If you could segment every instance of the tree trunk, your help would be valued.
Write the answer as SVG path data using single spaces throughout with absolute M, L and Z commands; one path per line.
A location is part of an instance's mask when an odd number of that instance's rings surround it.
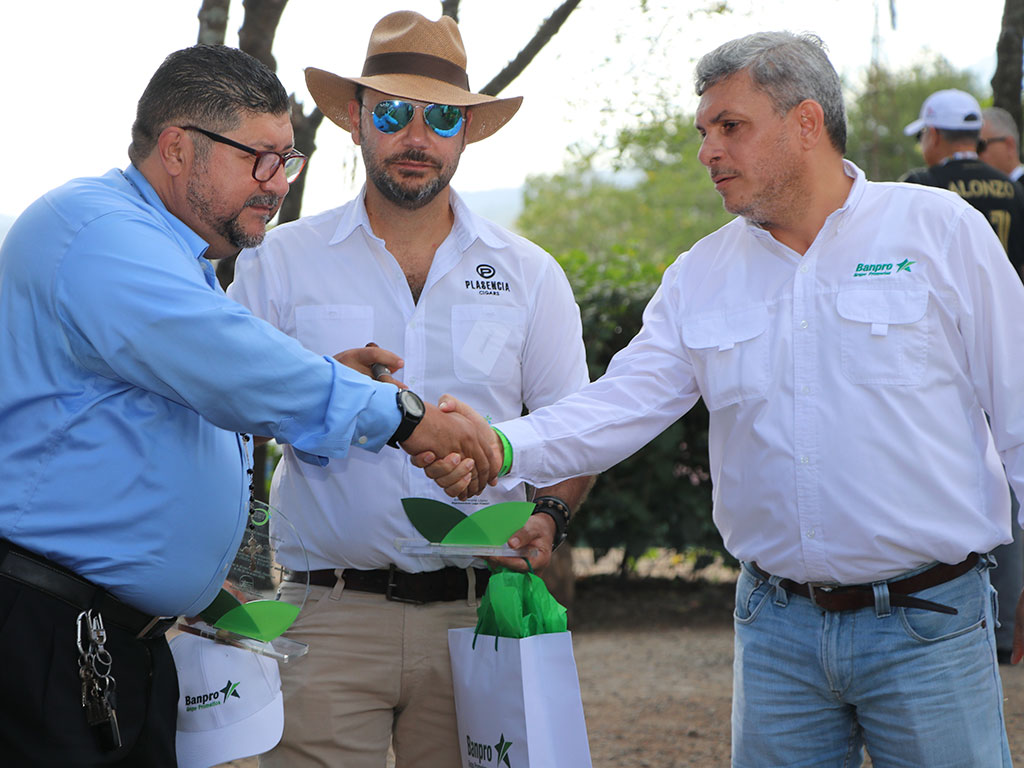
M 239 48 L 253 56 L 276 72 L 276 60 L 271 53 L 277 28 L 288 0 L 244 0 L 243 4 L 245 11 L 243 23 L 239 31 Z
M 197 42 L 201 44 L 217 45 L 223 44 L 225 40 L 230 0 L 203 0 L 198 16 L 200 27 Z
M 493 96 L 498 94 L 517 77 L 521 74 L 536 56 L 559 30 L 572 11 L 580 4 L 581 0 L 566 0 L 543 22 L 534 36 L 514 59 L 479 92 Z
M 311 158 L 316 149 L 316 133 L 325 116 L 316 106 L 308 116 L 304 114 L 303 105 L 291 94 L 291 118 L 293 129 L 295 147 Z M 291 186 L 289 193 L 281 207 L 278 222 L 283 223 L 297 219 L 300 217 L 306 175 L 309 171 L 310 159 L 307 163 L 307 167 Z
M 996 48 L 997 56 L 996 70 L 991 81 L 994 105 L 1008 111 L 1013 117 L 1018 127 L 1018 147 L 1021 143 L 1022 113 L 1021 97 L 1022 77 L 1022 39 L 1024 39 L 1024 0 L 1005 0 L 1001 29 Z

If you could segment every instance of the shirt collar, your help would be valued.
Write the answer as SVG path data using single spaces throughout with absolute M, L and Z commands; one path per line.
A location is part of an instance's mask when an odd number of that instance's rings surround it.
M 862 197 L 866 188 L 867 181 L 864 172 L 850 160 L 842 159 L 843 171 L 846 176 L 853 179 L 853 183 L 847 197 L 842 206 L 830 213 L 822 227 L 822 232 L 833 222 L 838 223 L 847 213 L 855 207 Z M 747 229 L 759 237 L 765 236 L 774 240 L 769 232 L 759 225 L 744 219 Z
M 958 151 L 947 157 L 942 160 L 938 165 L 944 165 L 952 161 L 963 160 L 978 160 L 978 155 L 976 151 Z
M 196 258 L 201 257 L 210 245 L 178 218 L 169 212 L 161 199 L 144 175 L 132 164 L 122 173 L 142 199 L 153 208 L 184 241 L 189 249 Z

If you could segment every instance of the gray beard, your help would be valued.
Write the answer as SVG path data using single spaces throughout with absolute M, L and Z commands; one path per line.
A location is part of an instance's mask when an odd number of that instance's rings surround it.
M 238 223 L 239 213 L 227 218 L 217 218 L 213 212 L 213 205 L 193 177 L 189 182 L 187 188 L 187 200 L 194 213 L 234 247 L 241 249 L 258 247 L 264 239 L 266 232 L 248 233 Z M 278 202 L 278 196 L 269 194 L 256 196 L 247 200 L 243 208 L 258 205 L 275 206 Z

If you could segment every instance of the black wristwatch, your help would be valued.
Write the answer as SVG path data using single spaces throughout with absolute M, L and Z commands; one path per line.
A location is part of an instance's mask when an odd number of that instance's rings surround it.
M 400 443 L 408 439 L 425 415 L 425 407 L 420 397 L 410 390 L 404 390 L 400 389 L 396 396 L 397 405 L 402 417 L 399 426 L 387 443 L 391 447 L 398 448 Z
M 552 552 L 565 540 L 570 517 L 570 508 L 564 500 L 554 496 L 542 496 L 534 499 L 535 509 L 531 514 L 546 514 L 554 521 L 556 527 L 552 548 Z

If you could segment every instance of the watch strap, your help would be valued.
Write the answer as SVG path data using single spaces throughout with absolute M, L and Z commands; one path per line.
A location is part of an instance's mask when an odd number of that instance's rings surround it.
M 387 445 L 398 449 L 400 443 L 409 438 L 424 416 L 415 417 L 409 414 L 406 409 L 402 398 L 411 395 L 419 399 L 417 395 L 407 390 L 399 390 L 396 396 L 396 402 L 401 415 L 401 420 L 392 437 L 387 441 Z

